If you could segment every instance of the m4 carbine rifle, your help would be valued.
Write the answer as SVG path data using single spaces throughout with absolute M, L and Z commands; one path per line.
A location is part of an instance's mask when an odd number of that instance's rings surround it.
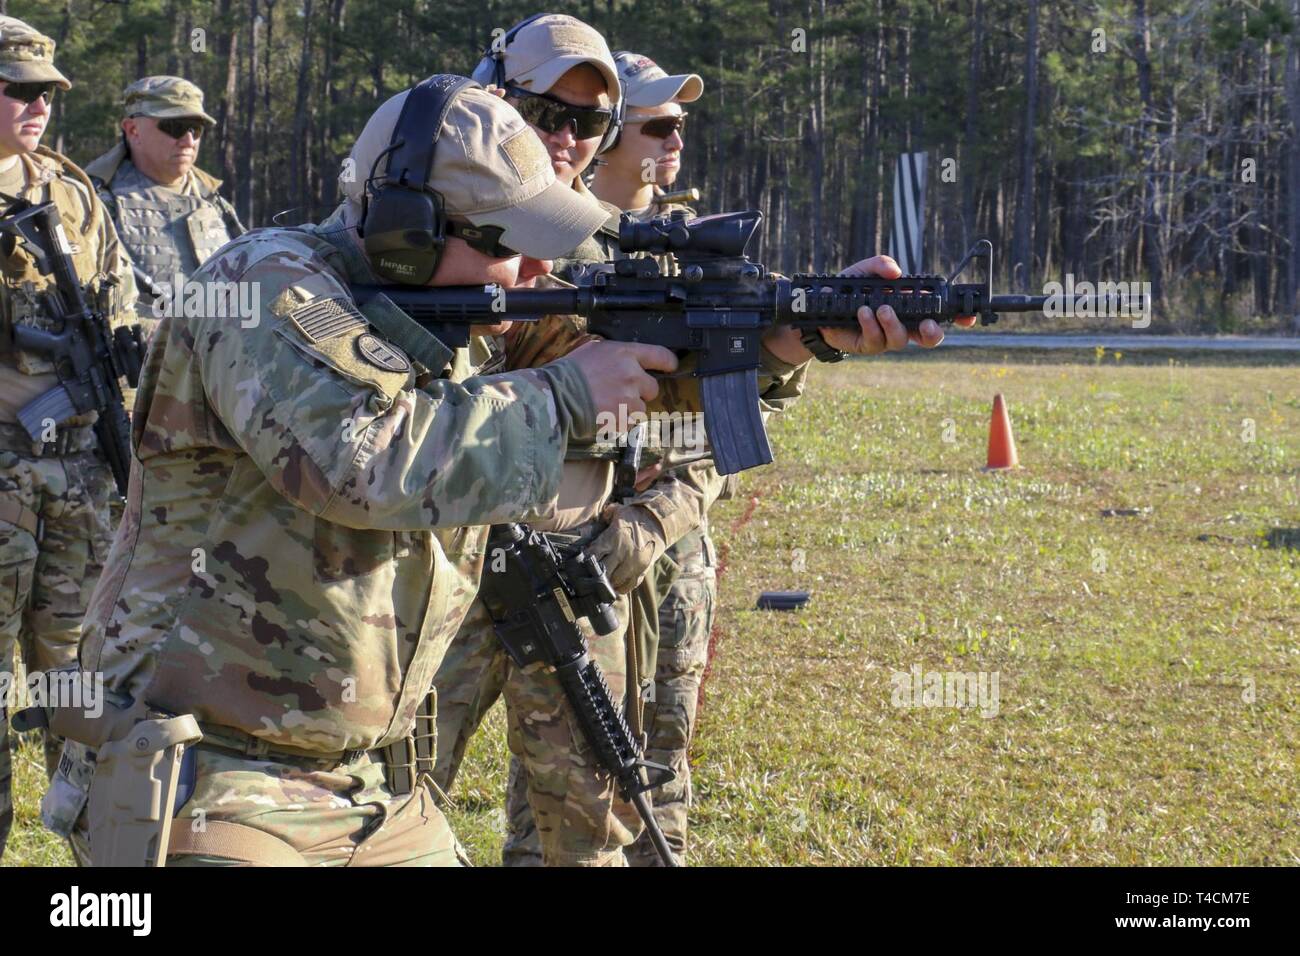
M 0 223 L 0 251 L 8 257 L 19 243 L 32 257 L 41 275 L 53 275 L 55 286 L 47 295 L 49 313 L 61 327 L 56 332 L 14 323 L 12 347 L 50 359 L 59 383 L 18 411 L 18 419 L 34 442 L 44 442 L 47 424 L 57 425 L 78 414 L 96 410 L 95 434 L 121 495 L 126 495 L 131 459 L 130 427 L 118 378 L 126 378 L 130 387 L 137 387 L 144 349 L 138 324 L 110 329 L 107 317 L 89 304 L 75 270 L 69 245 L 56 205 L 51 202 L 36 204 L 18 198 L 9 205 Z
M 676 776 L 672 769 L 643 759 L 641 744 L 634 738 L 620 708 L 614 703 L 598 663 L 590 657 L 578 620 L 587 618 L 596 634 L 610 634 L 619 626 L 612 604 L 616 596 L 599 561 L 578 547 L 563 552 L 543 535 L 520 523 L 494 526 L 489 535 L 480 593 L 494 623 L 497 636 L 517 666 L 541 662 L 552 667 L 598 764 L 613 777 L 623 798 L 635 805 L 665 866 L 677 865 L 646 798 L 645 793 Z
M 925 318 L 945 324 L 960 316 L 978 316 L 983 325 L 997 321 L 997 313 L 1042 311 L 1048 296 L 992 295 L 992 244 L 981 239 L 968 252 L 951 276 L 913 275 L 892 279 L 811 274 L 780 277 L 747 258 L 744 252 L 763 216 L 757 211 L 726 213 L 689 220 L 681 212 L 640 223 L 625 215 L 620 226 L 620 248 L 627 253 L 649 253 L 648 257 L 623 259 L 590 267 L 577 277 L 576 288 L 507 290 L 495 287 L 356 286 L 354 292 L 361 303 L 383 294 L 451 349 L 467 345 L 470 325 L 534 319 L 553 313 L 586 316 L 588 330 L 611 340 L 657 344 L 697 358 L 689 373 L 699 378 L 705 425 L 717 470 L 725 475 L 771 462 L 772 456 L 759 408 L 757 383 L 763 333 L 771 326 L 787 324 L 800 328 L 858 328 L 857 309 L 890 305 L 904 325 L 915 330 Z M 957 282 L 956 278 L 976 258 L 989 265 L 983 282 Z M 672 253 L 680 267 L 677 275 L 665 276 L 652 256 Z

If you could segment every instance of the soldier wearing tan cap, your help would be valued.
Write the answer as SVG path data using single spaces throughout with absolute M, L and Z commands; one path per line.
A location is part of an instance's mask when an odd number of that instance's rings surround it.
M 19 421 L 18 411 L 59 385 L 52 365 L 45 356 L 12 348 L 12 329 L 19 325 L 56 328 L 46 305 L 55 279 L 41 273 L 29 252 L 20 245 L 0 261 L 0 400 L 0 671 L 9 672 L 16 645 L 29 672 L 44 671 L 75 662 L 82 618 L 112 538 L 109 503 L 116 498 L 114 479 L 95 442 L 93 412 L 50 424 L 48 440 L 36 444 Z M 114 229 L 84 172 L 65 157 L 40 146 L 55 89 L 69 90 L 70 82 L 53 64 L 54 42 L 20 20 L 0 15 L 0 216 L 13 196 L 34 203 L 53 202 L 59 210 L 80 282 L 113 324 L 132 321 L 135 289 Z M 8 721 L 0 700 L 0 854 L 11 823 Z M 46 737 L 46 758 L 51 773 L 57 761 L 57 742 Z
M 616 54 L 615 59 L 623 86 L 626 108 L 622 132 L 609 150 L 603 154 L 603 164 L 596 169 L 591 186 L 592 191 L 598 198 L 642 219 L 666 214 L 672 210 L 655 199 L 673 185 L 680 173 L 686 115 L 682 105 L 699 99 L 703 91 L 703 80 L 696 74 L 669 75 L 648 57 L 624 51 Z
M 178 284 L 177 277 L 187 278 L 222 245 L 245 231 L 230 203 L 219 194 L 222 182 L 195 166 L 202 136 L 215 125 L 215 120 L 203 110 L 203 92 L 194 84 L 177 76 L 149 76 L 130 84 L 124 92 L 124 118 L 121 122 L 122 138 L 116 146 L 86 167 L 136 266 L 155 287 L 172 289 Z M 141 295 L 137 309 L 149 332 L 156 324 L 153 295 Z
M 647 759 L 673 769 L 677 776 L 655 790 L 653 813 L 680 864 L 685 862 L 687 846 L 687 814 L 691 799 L 691 771 L 688 756 L 717 598 L 717 554 L 709 533 L 706 510 L 699 522 L 667 547 L 663 558 L 648 572 L 655 593 L 664 595 L 658 606 L 658 645 L 655 652 L 654 691 L 646 705 Z M 669 75 L 647 56 L 625 51 L 615 54 L 627 106 L 623 130 L 593 177 L 592 192 L 641 221 L 680 209 L 693 218 L 695 210 L 664 198 L 680 172 L 686 114 L 681 104 L 697 101 L 703 92 L 703 80 L 696 74 Z M 662 864 L 647 833 L 625 850 L 629 864 L 636 866 L 654 866 Z M 735 484 L 694 464 L 695 482 L 708 488 L 711 499 L 735 494 Z M 663 256 L 660 266 L 675 269 L 670 256 Z
M 494 701 L 505 695 L 512 757 L 507 797 L 508 834 L 502 859 L 512 865 L 622 865 L 622 848 L 633 841 L 641 825 L 630 805 L 618 797 L 606 776 L 592 766 L 585 743 L 573 741 L 562 692 L 553 676 L 522 673 L 507 661 L 486 615 L 473 610 L 437 673 L 439 755 L 436 779 L 444 789 L 451 787 L 469 739 Z M 594 159 L 616 140 L 623 107 L 617 69 L 605 40 L 597 31 L 570 16 L 537 15 L 496 36 L 474 73 L 514 104 L 545 146 L 558 179 L 583 196 L 591 196 L 580 177 Z M 622 699 L 635 734 L 642 731 L 642 702 L 653 694 L 656 626 L 652 610 L 659 601 L 646 592 L 655 584 L 644 575 L 668 545 L 695 526 L 722 486 L 710 463 L 658 481 L 624 504 L 610 519 L 567 530 L 566 535 L 592 541 L 592 552 L 603 558 L 621 600 L 616 610 L 623 629 L 604 635 L 588 634 L 589 653 L 601 666 L 616 700 Z M 617 257 L 618 207 L 602 202 L 610 220 L 596 235 L 556 262 L 558 273 Z M 607 461 L 592 461 L 586 449 L 572 449 L 565 480 L 597 485 L 589 473 L 601 474 L 608 488 L 613 470 Z M 764 398 L 775 402 L 798 392 L 803 373 L 778 361 L 769 371 Z M 541 328 L 530 330 L 530 343 L 512 341 L 518 330 L 507 336 L 507 346 L 516 353 L 563 354 L 564 337 L 544 343 Z
M 257 305 L 250 322 L 204 313 L 166 315 L 154 336 L 135 411 L 137 478 L 123 521 L 132 541 L 114 549 L 87 611 L 81 663 L 134 708 L 109 712 L 93 730 L 111 740 L 156 741 L 160 761 L 188 742 L 174 800 L 155 794 L 141 756 L 97 763 L 86 819 L 93 862 L 143 865 L 161 845 L 175 864 L 455 865 L 455 843 L 431 790 L 430 681 L 476 590 L 489 522 L 544 519 L 556 509 L 566 445 L 593 435 L 597 415 L 657 394 L 649 369 L 673 371 L 673 354 L 655 346 L 594 341 L 543 367 L 468 378 L 469 355 L 448 348 L 381 297 L 358 304 L 352 287 L 399 277 L 410 285 L 529 285 L 603 220 L 604 212 L 556 181 L 545 151 L 511 106 L 461 77 L 436 76 L 388 101 L 369 119 L 340 177 L 345 202 L 321 225 L 256 230 L 227 244 L 190 281 L 251 288 Z M 173 825 L 146 815 L 162 805 Z
M 516 107 L 546 147 L 557 179 L 582 195 L 591 196 L 581 176 L 617 136 L 622 108 L 618 76 L 607 43 L 597 31 L 571 16 L 547 14 L 529 18 L 493 40 L 473 74 L 476 80 L 498 90 Z M 615 258 L 618 254 L 618 221 L 620 209 L 604 203 L 609 219 L 589 240 L 555 261 L 555 275 L 568 279 L 573 265 Z
M 434 679 L 438 698 L 438 782 L 445 790 L 452 784 L 469 739 L 493 702 L 505 692 L 512 759 L 507 792 L 507 835 L 502 857 L 507 865 L 620 865 L 642 825 L 628 804 L 619 798 L 607 775 L 593 766 L 586 743 L 575 740 L 558 682 L 535 678 L 523 688 L 484 618 L 471 612 Z M 615 142 L 625 104 L 617 88 L 618 70 L 601 34 L 571 17 L 546 14 L 529 18 L 507 31 L 498 31 L 473 75 L 508 96 L 545 144 L 558 177 L 586 195 L 580 173 Z M 707 460 L 663 477 L 647 474 L 633 497 L 609 506 L 601 522 L 573 529 L 572 535 L 592 540 L 589 552 L 602 559 L 624 602 L 616 611 L 626 630 L 588 639 L 590 656 L 598 661 L 617 700 L 622 695 L 634 734 L 647 730 L 642 705 L 654 697 L 659 595 L 652 592 L 664 579 L 647 574 L 670 545 L 698 526 L 725 484 Z M 777 411 L 799 397 L 811 355 L 795 328 L 782 326 L 764 337 L 760 400 L 765 411 Z M 864 308 L 858 330 L 831 330 L 829 337 L 836 348 L 862 355 L 903 348 L 909 334 L 888 309 L 878 319 Z M 608 227 L 564 259 L 569 270 L 616 257 L 617 206 L 601 202 L 610 215 Z M 865 274 L 897 268 L 892 262 L 872 258 L 849 267 Z M 535 337 L 530 345 L 542 355 L 563 349 L 563 342 L 542 343 Z M 933 345 L 942 337 L 937 326 L 926 330 L 924 344 Z M 672 411 L 674 390 L 667 387 L 664 408 Z M 696 92 L 684 81 L 676 92 Z

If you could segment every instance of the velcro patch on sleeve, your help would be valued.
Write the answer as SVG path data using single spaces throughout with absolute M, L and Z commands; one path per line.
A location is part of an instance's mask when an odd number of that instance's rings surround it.
M 290 312 L 288 318 L 302 335 L 313 345 L 367 328 L 367 321 L 349 300 L 338 297 L 314 299 Z
M 549 156 L 541 142 L 531 129 L 526 128 L 501 142 L 500 147 L 520 178 L 521 183 L 527 182 L 547 168 L 550 162 Z

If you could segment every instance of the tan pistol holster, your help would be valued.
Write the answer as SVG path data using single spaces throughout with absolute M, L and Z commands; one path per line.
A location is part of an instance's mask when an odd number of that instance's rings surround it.
M 172 717 L 158 716 L 138 722 L 123 739 L 109 741 L 98 748 L 88 807 L 89 838 L 92 866 L 165 867 L 183 748 L 202 739 L 201 731 L 192 714 Z
M 54 735 L 79 742 L 97 752 L 87 811 L 91 866 L 161 867 L 165 865 L 183 749 L 203 739 L 197 722 L 192 715 L 171 715 L 149 710 L 142 702 L 130 703 L 119 695 L 111 695 L 99 716 L 90 718 L 84 709 L 72 707 L 30 707 L 14 715 L 14 727 L 20 731 L 46 726 Z

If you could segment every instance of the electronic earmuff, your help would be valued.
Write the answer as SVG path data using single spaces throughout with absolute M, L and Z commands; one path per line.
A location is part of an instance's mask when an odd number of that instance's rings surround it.
M 446 240 L 446 218 L 442 195 L 428 186 L 438 137 L 453 101 L 462 90 L 479 85 L 466 77 L 449 74 L 432 75 L 411 89 L 404 102 L 387 148 L 376 157 L 365 185 L 360 230 L 367 255 L 376 274 L 386 282 L 425 286 L 434 274 Z M 388 159 L 386 176 L 375 185 L 375 170 L 386 155 Z
M 537 20 L 550 14 L 538 13 L 519 22 L 503 35 L 490 41 L 480 61 L 471 75 L 475 81 L 486 86 L 490 83 L 503 89 L 507 81 L 505 73 L 504 58 L 506 49 L 522 29 Z M 613 148 L 621 134 L 626 108 L 622 79 L 618 77 L 618 91 L 608 91 L 611 96 L 617 95 L 612 102 L 613 112 L 612 121 L 596 150 L 596 156 Z
M 625 123 L 627 107 L 627 84 L 623 76 L 622 70 L 618 68 L 618 57 L 631 53 L 629 51 L 618 51 L 613 54 L 619 85 L 619 97 L 618 128 L 608 146 L 603 146 L 601 152 L 613 150 L 618 146 Z

